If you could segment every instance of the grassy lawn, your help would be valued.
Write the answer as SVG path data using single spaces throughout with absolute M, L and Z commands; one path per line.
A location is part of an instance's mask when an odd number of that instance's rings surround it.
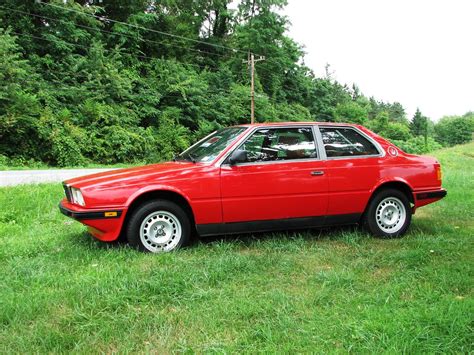
M 375 352 L 474 352 L 474 298 L 474 143 L 433 153 L 442 162 L 447 198 L 417 211 L 408 235 L 400 240 L 376 240 L 357 228 L 278 233 L 212 239 L 175 253 L 156 255 L 141 254 L 125 247 L 113 247 L 96 242 L 87 235 L 83 226 L 59 214 L 57 204 L 63 193 L 60 185 L 24 186 L 0 189 L 0 353 L 47 352 L 154 352 L 187 351 L 252 352 L 256 351 Z

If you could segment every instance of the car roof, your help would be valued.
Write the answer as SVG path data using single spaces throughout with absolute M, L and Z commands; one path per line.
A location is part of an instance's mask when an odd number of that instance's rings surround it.
M 280 126 L 289 126 L 296 125 L 294 126 L 309 125 L 320 125 L 343 126 L 353 126 L 358 127 L 359 125 L 351 123 L 333 122 L 323 122 L 309 121 L 297 122 L 294 121 L 290 122 L 267 122 L 263 123 L 245 124 L 238 125 L 235 127 L 257 127 Z

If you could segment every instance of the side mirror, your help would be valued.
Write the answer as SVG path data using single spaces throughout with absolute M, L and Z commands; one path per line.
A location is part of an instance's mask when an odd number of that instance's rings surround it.
M 228 161 L 230 165 L 234 165 L 238 163 L 243 163 L 247 161 L 247 152 L 243 150 L 239 149 L 238 149 L 234 151 L 233 151 L 228 160 Z

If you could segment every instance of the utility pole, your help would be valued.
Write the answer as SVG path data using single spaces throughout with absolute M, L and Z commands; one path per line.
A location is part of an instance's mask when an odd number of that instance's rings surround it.
M 255 64 L 256 62 L 265 60 L 265 56 L 259 56 L 256 60 L 254 54 L 249 52 L 247 61 L 243 60 L 242 62 L 245 64 L 250 65 L 251 77 L 250 98 L 251 96 L 251 124 L 255 123 L 255 95 L 254 84 L 255 68 Z

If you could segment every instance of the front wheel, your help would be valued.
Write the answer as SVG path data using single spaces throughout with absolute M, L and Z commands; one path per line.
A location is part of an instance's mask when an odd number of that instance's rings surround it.
M 136 209 L 131 216 L 127 226 L 127 239 L 130 245 L 142 251 L 155 253 L 175 250 L 186 244 L 190 238 L 191 230 L 189 217 L 181 207 L 171 201 L 161 200 L 154 200 L 145 203 Z
M 365 225 L 370 232 L 376 236 L 384 238 L 388 238 L 401 237 L 407 230 L 411 222 L 411 208 L 410 203 L 406 195 L 401 191 L 394 189 L 384 189 L 377 193 L 371 201 L 365 215 Z

